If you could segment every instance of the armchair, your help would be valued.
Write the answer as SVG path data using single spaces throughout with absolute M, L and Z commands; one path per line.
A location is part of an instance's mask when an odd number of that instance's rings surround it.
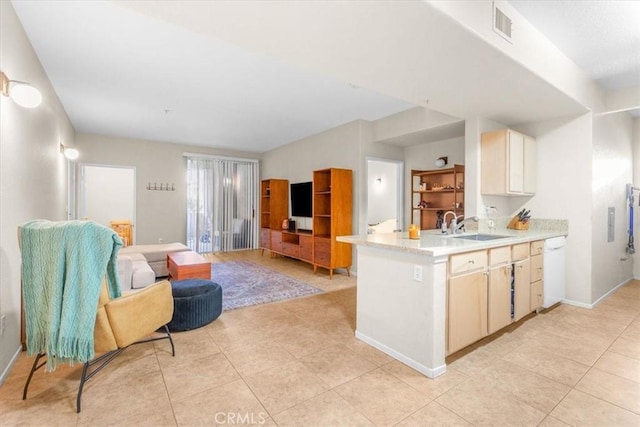
M 77 278 L 90 275 L 73 275 L 68 272 L 74 269 L 73 251 L 78 250 L 74 245 L 82 246 L 82 239 L 94 242 L 100 237 L 111 238 L 112 231 L 105 228 L 108 232 L 100 229 L 95 232 L 83 225 L 66 223 L 58 226 L 65 229 L 63 235 L 73 230 L 79 230 L 81 237 L 66 243 L 50 237 L 46 231 L 30 229 L 26 235 L 18 231 L 19 244 L 22 251 L 25 313 L 27 313 L 27 349 L 30 354 L 37 354 L 23 389 L 23 401 L 27 398 L 28 389 L 34 372 L 46 365 L 55 370 L 55 364 L 66 359 L 80 361 L 84 363 L 76 400 L 76 411 L 80 413 L 82 392 L 85 382 L 89 380 L 130 345 L 166 339 L 170 342 L 173 356 L 175 356 L 175 347 L 167 325 L 172 319 L 174 306 L 170 282 L 164 280 L 137 291 L 120 296 L 119 286 L 115 294 L 106 277 L 99 282 L 95 302 L 87 306 L 88 299 L 81 301 L 82 307 L 69 307 L 74 292 L 88 294 L 92 285 Z M 91 306 L 97 307 L 92 330 L 77 330 L 63 333 L 64 317 L 74 310 L 84 310 Z M 48 251 L 56 251 L 61 244 L 66 248 L 67 254 L 62 256 L 66 265 L 64 278 L 56 278 L 45 268 L 42 275 L 43 265 L 38 256 Z M 69 340 L 68 336 L 75 333 L 92 337 L 93 353 L 88 357 L 76 354 L 67 347 L 60 347 L 60 340 Z M 33 293 L 43 292 L 38 285 L 43 281 L 47 291 L 54 295 L 51 282 L 61 281 L 60 286 L 65 296 L 52 308 L 46 307 L 55 296 L 42 299 L 34 297 Z M 48 309 L 57 312 L 59 320 L 42 329 L 41 322 L 29 322 L 34 313 Z M 104 274 L 103 263 L 92 262 L 90 266 L 84 265 L 83 269 L 96 269 Z M 163 336 L 150 337 L 158 330 L 163 331 Z M 76 329 L 79 321 L 73 320 L 71 326 Z M 115 254 L 110 252 L 107 256 L 115 261 Z M 114 244 L 113 252 L 117 253 L 118 245 Z M 45 223 L 44 227 L 55 228 L 54 226 Z M 33 265 L 36 273 L 29 271 Z M 70 259 L 63 258 L 71 253 Z M 37 236 L 34 244 L 33 233 Z

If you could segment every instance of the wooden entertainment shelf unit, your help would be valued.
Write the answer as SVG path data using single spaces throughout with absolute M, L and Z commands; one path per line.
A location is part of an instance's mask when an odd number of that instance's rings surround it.
M 288 216 L 288 181 L 270 179 L 261 181 L 261 222 L 260 243 L 262 250 L 267 249 L 274 253 L 301 260 L 312 264 L 316 273 L 318 267 L 328 268 L 331 279 L 335 268 L 345 268 L 349 276 L 352 262 L 352 249 L 350 244 L 335 241 L 337 235 L 352 235 L 352 204 L 353 196 L 352 170 L 331 168 L 313 171 L 312 209 L 313 213 L 313 231 L 290 231 L 282 229 L 282 223 Z

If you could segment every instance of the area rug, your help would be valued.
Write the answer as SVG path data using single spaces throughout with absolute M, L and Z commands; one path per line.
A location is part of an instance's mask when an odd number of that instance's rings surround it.
M 223 298 L 223 310 L 229 310 L 249 306 L 322 293 L 323 291 L 306 283 L 263 266 L 247 261 L 228 261 L 230 262 L 216 263 L 212 264 L 212 281 L 219 284 L 222 288 Z

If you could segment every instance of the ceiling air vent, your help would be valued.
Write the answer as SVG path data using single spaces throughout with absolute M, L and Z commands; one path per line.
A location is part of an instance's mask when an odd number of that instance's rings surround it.
M 510 18 L 506 15 L 494 4 L 493 23 L 493 28 L 495 32 L 496 32 L 504 38 L 509 41 L 511 41 L 512 29 L 512 22 Z

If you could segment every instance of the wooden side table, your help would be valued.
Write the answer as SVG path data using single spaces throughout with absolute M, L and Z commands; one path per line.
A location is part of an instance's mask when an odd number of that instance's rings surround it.
M 211 280 L 211 263 L 199 254 L 192 251 L 185 251 L 173 253 L 167 255 L 167 265 L 169 273 L 169 278 L 175 280 L 180 280 L 196 278 Z

